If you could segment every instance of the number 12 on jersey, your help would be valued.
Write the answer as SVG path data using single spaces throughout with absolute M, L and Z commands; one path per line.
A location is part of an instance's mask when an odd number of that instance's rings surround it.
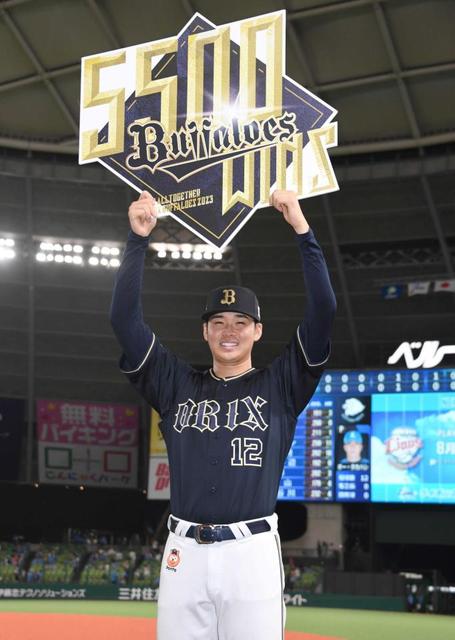
M 246 437 L 244 438 L 236 437 L 231 442 L 232 449 L 231 466 L 253 466 L 262 467 L 262 459 L 261 455 L 263 450 L 263 444 L 261 440 L 257 438 L 250 438 Z

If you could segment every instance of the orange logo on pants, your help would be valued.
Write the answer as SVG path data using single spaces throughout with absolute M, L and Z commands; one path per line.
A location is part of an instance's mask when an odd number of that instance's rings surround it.
M 176 549 L 171 549 L 171 550 L 167 559 L 167 567 L 170 569 L 175 569 L 178 565 L 180 562 L 180 551 Z

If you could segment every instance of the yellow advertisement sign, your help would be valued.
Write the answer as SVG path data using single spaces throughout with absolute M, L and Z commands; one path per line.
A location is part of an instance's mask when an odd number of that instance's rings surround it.
M 161 432 L 159 426 L 161 419 L 158 413 L 153 409 L 151 410 L 150 433 L 150 457 L 158 457 L 167 456 L 167 451 L 165 442 Z

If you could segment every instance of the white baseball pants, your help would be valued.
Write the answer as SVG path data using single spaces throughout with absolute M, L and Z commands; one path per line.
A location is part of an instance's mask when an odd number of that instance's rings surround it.
M 271 526 L 271 531 L 211 544 L 200 544 L 195 540 L 170 532 L 164 551 L 161 570 L 158 604 L 158 640 L 283 640 L 284 634 L 285 612 L 283 598 L 284 578 L 279 537 L 277 531 L 277 515 L 266 518 Z M 185 531 L 192 523 L 180 520 L 179 529 Z M 243 523 L 237 523 L 230 528 L 236 533 L 236 526 L 246 531 Z

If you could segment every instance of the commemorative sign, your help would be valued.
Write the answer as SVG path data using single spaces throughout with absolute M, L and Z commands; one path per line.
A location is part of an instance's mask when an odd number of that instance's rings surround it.
M 138 191 L 147 190 L 157 199 L 162 214 L 169 214 L 206 242 L 221 248 L 229 242 L 257 209 L 268 205 L 271 191 L 275 189 L 293 189 L 302 198 L 335 191 L 339 188 L 326 150 L 337 144 L 336 110 L 285 75 L 285 11 L 279 11 L 219 26 L 196 13 L 177 36 L 82 58 L 82 73 L 79 160 L 81 164 L 97 161 Z

